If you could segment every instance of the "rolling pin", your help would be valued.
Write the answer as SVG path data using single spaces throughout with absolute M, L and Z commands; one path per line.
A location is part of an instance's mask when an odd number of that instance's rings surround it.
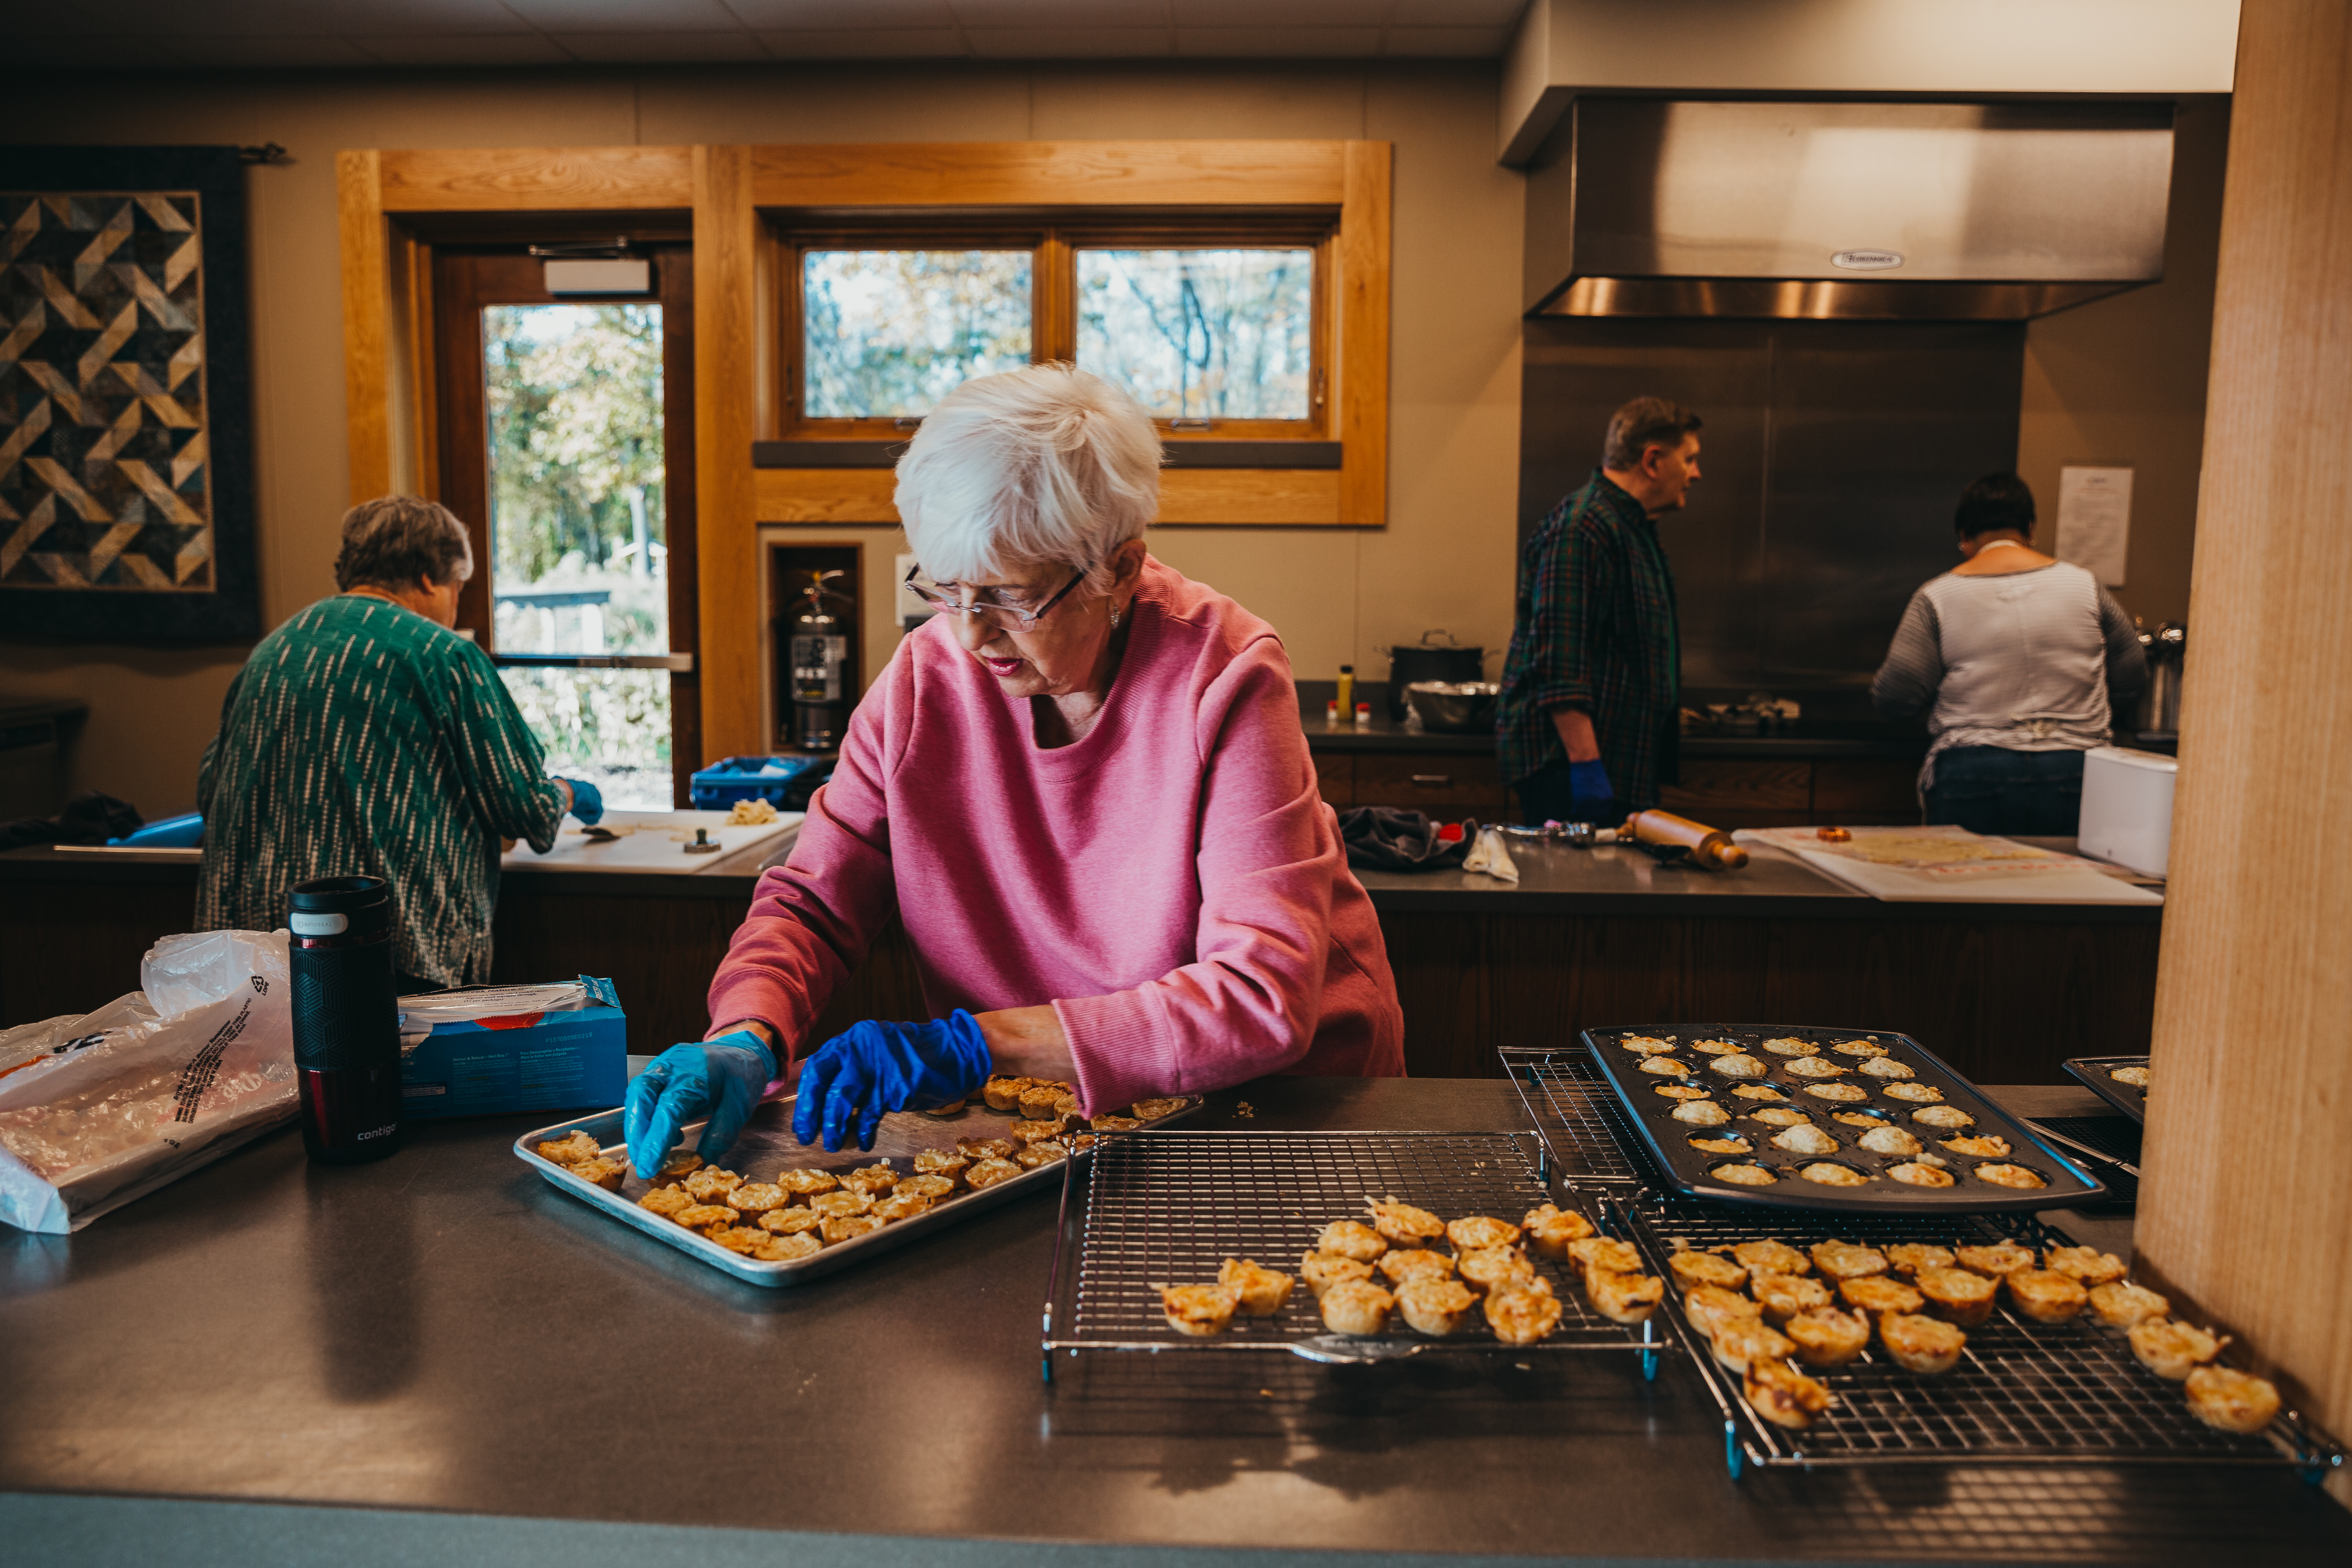
M 1747 849 L 1734 843 L 1729 834 L 1661 810 L 1653 809 L 1634 815 L 1620 831 L 1619 839 L 1667 847 L 1678 846 L 1688 849 L 1690 862 L 1709 869 L 1728 869 L 1745 867 L 1749 858 Z

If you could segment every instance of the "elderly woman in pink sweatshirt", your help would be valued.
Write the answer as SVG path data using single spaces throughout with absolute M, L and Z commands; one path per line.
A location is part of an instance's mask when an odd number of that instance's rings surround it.
M 788 863 L 767 871 L 710 988 L 711 1037 L 665 1052 L 631 1088 L 626 1122 L 633 1162 L 648 1173 L 695 1115 L 710 1116 L 700 1152 L 723 1154 L 759 1099 L 780 1089 L 824 1003 L 895 912 L 916 952 L 931 1022 L 865 1022 L 807 1054 L 799 1069 L 796 1134 L 868 1146 L 883 1112 L 947 1103 L 978 1090 L 991 1072 L 1069 1080 L 1090 1115 L 1149 1096 L 1203 1092 L 1270 1073 L 1402 1075 L 1402 1016 L 1377 919 L 1318 790 L 1283 647 L 1268 624 L 1149 555 L 1142 535 L 1158 505 L 1159 435 L 1135 400 L 1087 372 L 1049 364 L 966 383 L 929 415 L 899 466 L 896 501 L 920 567 L 909 585 L 942 613 L 906 638 L 853 716 L 832 781 L 816 795 Z

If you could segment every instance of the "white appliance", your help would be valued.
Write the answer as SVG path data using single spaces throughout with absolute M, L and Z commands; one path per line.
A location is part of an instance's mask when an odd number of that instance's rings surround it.
M 2085 753 L 2078 842 L 2083 854 L 2116 864 L 2145 875 L 2161 878 L 2168 874 L 2169 832 L 2178 765 L 2176 758 L 2142 751 L 2111 746 L 2093 748 Z

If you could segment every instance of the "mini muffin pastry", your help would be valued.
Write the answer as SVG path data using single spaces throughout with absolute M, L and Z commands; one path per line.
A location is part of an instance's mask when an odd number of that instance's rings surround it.
M 1685 1124 L 1703 1127 L 1721 1126 L 1731 1120 L 1730 1115 L 1720 1104 L 1711 1100 L 1689 1100 L 1676 1106 L 1671 1113 L 1673 1119 Z
M 1796 1037 L 1779 1037 L 1761 1041 L 1761 1050 L 1783 1057 L 1813 1057 L 1819 1054 L 1820 1048 L 1817 1045 Z
M 679 1210 L 670 1216 L 677 1223 L 690 1229 L 706 1232 L 713 1226 L 732 1226 L 740 1216 L 736 1211 L 722 1205 L 697 1204 Z
M 1493 1247 L 1470 1251 L 1460 1255 L 1458 1265 L 1461 1279 L 1470 1289 L 1484 1294 L 1501 1289 L 1507 1289 L 1533 1280 L 1537 1276 L 1533 1263 L 1516 1247 Z
M 887 1193 L 897 1184 L 900 1175 L 886 1162 L 879 1162 L 873 1165 L 852 1170 L 842 1176 L 841 1184 L 845 1190 L 872 1197 Z
M 1866 1109 L 1859 1110 L 1841 1110 L 1830 1112 L 1832 1120 L 1842 1124 L 1864 1129 L 1883 1128 L 1889 1125 L 1885 1114 Z
M 1772 1171 L 1763 1166 L 1748 1163 L 1729 1163 L 1712 1167 L 1710 1173 L 1719 1180 L 1739 1185 L 1758 1187 L 1772 1184 L 1779 1179 Z
M 2047 1249 L 2042 1265 L 2048 1270 L 2063 1275 L 2088 1288 L 2105 1285 L 2123 1279 L 2127 1271 L 2125 1264 L 2114 1254 L 2101 1252 L 2091 1247 L 2057 1247 Z
M 761 1247 L 776 1239 L 754 1227 L 714 1226 L 705 1232 L 706 1237 L 730 1251 L 748 1257 L 755 1256 Z
M 1743 1048 L 1738 1043 L 1726 1039 L 1699 1039 L 1690 1043 L 1688 1048 L 1695 1052 L 1711 1056 L 1740 1053 Z
M 1135 1118 L 1115 1115 L 1107 1115 L 1091 1119 L 1089 1125 L 1097 1133 L 1107 1133 L 1129 1131 L 1139 1127 L 1143 1124 Z
M 1779 1128 L 1787 1128 L 1808 1123 L 1811 1120 L 1807 1113 L 1792 1107 L 1780 1106 L 1769 1106 L 1748 1113 L 1748 1119 L 1759 1123 Z
M 1809 1273 L 1812 1266 L 1804 1253 L 1775 1238 L 1738 1243 L 1732 1247 L 1730 1256 L 1741 1265 L 1754 1271 L 1794 1275 Z
M 1860 1072 L 1874 1078 L 1889 1080 L 1911 1079 L 1916 1077 L 1913 1068 L 1890 1058 L 1872 1058 L 1860 1064 Z
M 751 1256 L 762 1262 L 790 1262 L 814 1255 L 822 1250 L 824 1244 L 821 1235 L 812 1232 L 803 1232 L 783 1236 L 770 1236 L 761 1242 Z
M 886 1225 L 911 1218 L 933 1206 L 934 1200 L 927 1196 L 899 1189 L 880 1199 L 873 1210 L 873 1216 Z
M 674 1187 L 660 1187 L 650 1190 L 638 1200 L 639 1205 L 654 1213 L 673 1218 L 680 1212 L 694 1205 L 693 1201 L 688 1195 Z
M 788 1207 L 767 1212 L 759 1216 L 758 1228 L 776 1236 L 793 1236 L 820 1230 L 823 1216 L 804 1207 Z
M 1760 1058 L 1744 1054 L 1732 1054 L 1717 1057 L 1708 1063 L 1709 1069 L 1721 1077 L 1737 1079 L 1761 1079 L 1769 1070 L 1767 1063 Z
M 2282 1403 L 2276 1387 L 2268 1381 L 2222 1366 L 2200 1366 L 2187 1375 L 2185 1391 L 2191 1414 L 2203 1424 L 2221 1431 L 2249 1436 L 2262 1433 L 2277 1415 Z
M 1455 1333 L 1478 1299 L 1459 1280 L 1429 1277 L 1412 1279 L 1399 1286 L 1394 1292 L 1397 1310 L 1412 1330 L 1433 1338 Z
M 1370 1226 L 1359 1221 L 1350 1219 L 1335 1222 L 1324 1227 L 1318 1239 L 1318 1250 L 1369 1263 L 1378 1258 L 1388 1250 L 1389 1243 Z
M 1581 1272 L 1639 1273 L 1642 1267 L 1640 1253 L 1628 1242 L 1593 1235 L 1570 1243 L 1567 1250 L 1570 1263 Z
M 1240 1311 L 1246 1316 L 1264 1317 L 1278 1312 L 1288 1300 L 1295 1283 L 1293 1276 L 1264 1267 L 1252 1260 L 1227 1258 L 1221 1265 L 1217 1283 L 1236 1291 Z
M 744 1181 L 742 1174 L 721 1168 L 704 1166 L 694 1171 L 682 1179 L 679 1186 L 699 1204 L 717 1204 L 723 1201 L 724 1194 Z
M 1835 1240 L 1816 1243 L 1810 1250 L 1814 1266 L 1828 1279 L 1837 1281 L 1871 1277 L 1887 1272 L 1890 1261 L 1883 1252 L 1868 1247 Z
M 1797 1349 L 1791 1340 L 1759 1320 L 1740 1320 L 1725 1322 L 1712 1337 L 1711 1345 L 1715 1360 L 1729 1369 L 1744 1373 L 1753 1360 L 1784 1360 Z
M 1944 1098 L 1942 1091 L 1933 1086 L 1912 1081 L 1899 1081 L 1884 1084 L 1881 1091 L 1889 1098 L 1916 1104 L 1930 1104 L 1941 1102 Z
M 2080 1315 L 2087 1303 L 2087 1291 L 2082 1284 L 2065 1275 L 2044 1269 L 2021 1269 L 2004 1277 L 2013 1305 L 2025 1316 L 2042 1322 L 2063 1322 Z
M 1207 1337 L 1219 1333 L 1228 1326 L 1240 1302 L 1239 1292 L 1225 1284 L 1192 1284 L 1165 1287 L 1160 1291 L 1164 1317 L 1171 1327 L 1188 1337 Z
M 754 1216 L 786 1206 L 789 1196 L 781 1186 L 767 1183 L 747 1182 L 730 1191 L 723 1200 L 728 1205 L 744 1214 Z
M 2110 1070 L 2108 1076 L 2112 1080 L 2146 1090 L 2149 1085 L 2149 1068 L 2146 1066 L 2127 1066 Z
M 1367 1281 L 1373 1278 L 1373 1267 L 1365 1261 L 1325 1252 L 1308 1252 L 1302 1256 L 1299 1276 L 1313 1294 L 1319 1298 L 1331 1286 L 1350 1281 Z
M 1393 1297 L 1388 1290 L 1364 1280 L 1350 1280 L 1328 1286 L 1319 1297 L 1320 1310 L 1326 1328 L 1332 1332 L 1356 1336 L 1378 1335 L 1386 1330 L 1388 1318 L 1395 1304 Z
M 772 1183 L 789 1194 L 789 1201 L 804 1202 L 811 1198 L 839 1190 L 842 1184 L 839 1179 L 830 1173 L 813 1169 L 788 1169 L 779 1173 Z
M 1912 1120 L 1920 1124 L 1940 1129 L 1954 1130 L 1963 1129 L 1975 1125 L 1975 1119 L 1971 1114 L 1956 1107 L 1945 1105 L 1929 1105 L 1912 1113 Z
M 1808 1084 L 1801 1092 L 1818 1099 L 1836 1103 L 1854 1103 L 1867 1101 L 1868 1091 L 1856 1085 L 1831 1082 Z
M 1948 1268 L 1955 1265 L 1954 1254 L 1948 1248 L 1929 1244 L 1904 1243 L 1884 1247 L 1892 1273 L 1909 1279 L 1928 1268 Z
M 1833 1300 L 1828 1286 L 1812 1278 L 1773 1272 L 1757 1272 L 1751 1279 L 1751 1291 L 1766 1320 L 1779 1325 L 1801 1313 L 1832 1306 Z
M 1570 1243 L 1594 1235 L 1594 1226 L 1586 1216 L 1577 1211 L 1562 1211 L 1548 1204 L 1528 1212 L 1523 1220 L 1523 1226 L 1529 1244 L 1538 1256 L 1557 1260 L 1565 1258 Z
M 1897 1126 L 1880 1125 L 1872 1127 L 1857 1141 L 1860 1147 L 1871 1152 L 1892 1157 L 1908 1157 L 1921 1153 L 1922 1146 L 1917 1138 L 1906 1130 Z
M 1454 1255 L 1434 1248 L 1400 1248 L 1391 1250 L 1380 1258 L 1376 1266 L 1379 1271 L 1392 1286 L 1414 1278 L 1451 1278 L 1456 1270 L 1457 1260 Z
M 893 1196 L 919 1196 L 935 1203 L 945 1199 L 955 1191 L 956 1183 L 947 1176 L 934 1173 L 923 1173 L 903 1179 L 893 1191 Z
M 2046 1185 L 2044 1179 L 2037 1173 L 2027 1167 L 2008 1163 L 1988 1163 L 1976 1165 L 1973 1172 L 1979 1179 L 1995 1184 L 2020 1190 L 2038 1189 Z
M 1941 1146 L 1956 1154 L 1980 1159 L 1995 1159 L 2006 1157 L 2011 1152 L 2011 1147 L 2005 1138 L 1992 1135 L 1958 1137 L 1943 1140 Z
M 1444 1223 L 1432 1212 L 1402 1202 L 1391 1194 L 1381 1201 L 1366 1200 L 1374 1229 L 1392 1247 L 1420 1247 L 1444 1235 Z
M 990 1110 L 1001 1112 L 1012 1112 L 1018 1110 L 1021 1093 L 1029 1086 L 1031 1080 L 1019 1077 L 995 1076 L 987 1079 L 982 1089 L 983 1101 Z
M 1556 1330 L 1563 1313 L 1563 1307 L 1542 1280 L 1510 1282 L 1488 1293 L 1483 1311 L 1498 1342 L 1519 1347 L 1537 1343 Z
M 567 1167 L 572 1174 L 606 1190 L 616 1193 L 621 1190 L 628 1173 L 628 1166 L 624 1160 L 602 1157 L 596 1159 L 576 1163 Z
M 1188 1102 L 1183 1097 L 1163 1097 L 1136 1102 L 1129 1108 L 1131 1115 L 1142 1121 L 1150 1121 L 1164 1118 L 1184 1109 Z
M 1640 1055 L 1661 1055 L 1669 1053 L 1675 1048 L 1671 1042 L 1650 1037 L 1628 1035 L 1621 1037 L 1619 1044 L 1625 1050 Z
M 1596 1311 L 1615 1323 L 1629 1325 L 1641 1323 L 1651 1317 L 1664 1299 L 1665 1288 L 1664 1278 L 1631 1273 L 1596 1271 L 1587 1274 L 1584 1283 L 1587 1297 Z
M 2136 1357 L 2149 1370 L 2170 1381 L 2182 1381 L 2198 1366 L 2212 1362 L 2231 1340 L 2176 1321 L 2150 1319 L 2132 1326 L 2127 1333 Z
M 1768 1084 L 1741 1083 L 1734 1087 L 1730 1093 L 1736 1098 L 1759 1102 L 1786 1102 L 1788 1097 L 1779 1089 Z
M 1960 1268 L 1949 1267 L 1921 1268 L 1913 1279 L 1928 1314 L 1963 1327 L 1974 1327 L 1987 1321 L 1993 1310 L 1998 1287 L 1997 1280 Z
M 1701 1285 L 1710 1285 L 1734 1290 L 1740 1289 L 1747 1284 L 1749 1269 L 1720 1253 L 1685 1248 L 1674 1253 L 1668 1259 L 1670 1274 L 1678 1289 L 1686 1291 Z
M 1885 1173 L 1892 1179 L 1913 1186 L 1935 1189 L 1948 1188 L 1955 1184 L 1956 1178 L 1939 1165 L 1920 1161 L 1900 1163 L 1889 1167 Z
M 1066 1133 L 1061 1141 L 1070 1152 L 1076 1153 L 1091 1149 L 1097 1142 L 1097 1135 L 1090 1132 Z
M 1477 1215 L 1448 1222 L 1444 1229 L 1446 1240 L 1457 1253 L 1517 1245 L 1520 1235 L 1519 1227 L 1505 1220 Z
M 1888 1054 L 1887 1048 L 1878 1044 L 1874 1038 L 1864 1038 L 1836 1043 L 1830 1047 L 1835 1053 L 1851 1058 L 1883 1058 Z
M 1825 1186 L 1855 1187 L 1867 1184 L 1871 1178 L 1864 1173 L 1847 1165 L 1830 1162 L 1816 1162 L 1800 1166 L 1798 1173 L 1806 1181 Z
M 602 1157 L 602 1149 L 597 1140 L 583 1129 L 577 1129 L 562 1140 L 542 1141 L 535 1146 L 535 1151 L 541 1157 L 557 1164 L 574 1165 Z
M 1044 1139 L 1030 1142 L 1015 1152 L 1013 1158 L 1015 1163 L 1025 1169 L 1036 1169 L 1066 1158 L 1067 1148 L 1059 1139 Z
M 1016 1142 L 1009 1138 L 969 1138 L 958 1140 L 955 1145 L 956 1151 L 976 1163 L 991 1160 L 1008 1160 L 1016 1148 Z
M 1711 1091 L 1700 1086 L 1690 1084 L 1661 1084 L 1653 1087 L 1653 1092 L 1660 1097 L 1671 1100 L 1683 1100 L 1705 1099 Z
M 881 1227 L 883 1222 L 871 1215 L 839 1215 L 826 1216 L 821 1222 L 819 1234 L 829 1247 L 869 1234 Z
M 1710 1338 L 1726 1323 L 1744 1320 L 1762 1320 L 1762 1309 L 1757 1302 L 1735 1290 L 1717 1286 L 1701 1285 L 1692 1289 L 1684 1297 L 1682 1303 L 1685 1318 L 1701 1335 Z
M 1643 1059 L 1639 1065 L 1639 1070 L 1644 1073 L 1660 1076 L 1688 1077 L 1691 1070 L 1686 1064 L 1672 1057 L 1651 1057 Z
M 2004 1242 L 1987 1246 L 1965 1246 L 1955 1249 L 1955 1259 L 1960 1268 L 1997 1279 L 2017 1271 L 2034 1268 L 2038 1259 L 2035 1252 L 2012 1243 Z
M 1753 1152 L 1753 1145 L 1747 1138 L 1737 1136 L 1712 1138 L 1694 1135 L 1685 1140 L 1690 1146 L 1704 1152 L 1717 1154 L 1741 1154 Z
M 967 1108 L 968 1100 L 968 1096 L 933 1106 L 917 1107 L 922 1114 L 942 1120 L 961 1114 Z
M 2167 1298 L 2144 1287 L 2129 1282 L 2114 1282 L 2093 1287 L 2088 1293 L 2090 1306 L 2103 1322 L 2110 1326 L 2127 1329 L 2145 1321 L 2167 1317 L 2170 1306 Z
M 664 1160 L 650 1181 L 651 1185 L 665 1187 L 675 1185 L 705 1163 L 698 1154 L 688 1150 L 678 1149 L 671 1152 Z
M 1831 1079 L 1843 1075 L 1849 1070 L 1844 1067 L 1822 1057 L 1808 1057 L 1791 1060 L 1784 1064 L 1783 1070 L 1789 1077 L 1808 1079 Z
M 1885 1274 L 1844 1280 L 1838 1286 L 1839 1295 L 1848 1307 L 1868 1313 L 1896 1312 L 1916 1312 L 1922 1304 L 1922 1294 L 1909 1286 Z
M 1826 1305 L 1788 1318 L 1781 1331 L 1794 1343 L 1796 1355 L 1809 1366 L 1829 1368 L 1845 1364 L 1857 1357 L 1867 1347 L 1871 1331 L 1869 1320 L 1860 1312 L 1846 1312 Z
M 1926 1316 L 1889 1312 L 1879 1318 L 1879 1340 L 1899 1366 L 1916 1374 L 1934 1375 L 1948 1371 L 1958 1361 L 1967 1342 L 1967 1335 L 1956 1325 Z
M 1023 1145 L 1056 1137 L 1061 1131 L 1061 1123 L 1055 1120 L 1033 1121 L 1024 1119 L 1013 1121 L 1006 1130 L 1016 1142 Z
M 1790 1430 L 1803 1430 L 1830 1407 L 1833 1399 L 1826 1386 L 1783 1363 L 1759 1361 L 1751 1363 L 1743 1379 L 1743 1395 L 1752 1410 L 1763 1420 Z
M 819 1194 L 810 1199 L 806 1206 L 823 1217 L 861 1215 L 871 1212 L 875 1201 L 864 1193 L 845 1189 L 840 1191 Z
M 1058 1082 L 1036 1081 L 1023 1090 L 1018 1101 L 1021 1116 L 1030 1119 L 1059 1121 L 1059 1114 L 1055 1109 L 1058 1101 L 1070 1096 L 1069 1086 Z
M 918 1152 L 913 1158 L 913 1168 L 919 1177 L 937 1177 L 946 1179 L 951 1187 L 959 1182 L 971 1163 L 971 1157 L 959 1151 L 938 1149 L 929 1149 Z
M 1837 1139 L 1810 1121 L 1787 1128 L 1775 1135 L 1770 1141 L 1773 1147 L 1800 1155 L 1823 1155 L 1836 1152 L 1840 1147 Z
M 982 1191 L 1022 1174 L 1022 1167 L 1011 1160 L 1000 1157 L 979 1159 L 964 1174 L 965 1184 L 974 1191 Z

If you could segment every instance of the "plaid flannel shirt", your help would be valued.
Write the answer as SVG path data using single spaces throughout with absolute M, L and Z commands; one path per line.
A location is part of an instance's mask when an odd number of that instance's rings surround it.
M 1551 714 L 1559 708 L 1580 709 L 1591 714 L 1602 759 L 1620 804 L 1633 811 L 1656 805 L 1660 784 L 1675 782 L 1679 704 L 1678 631 L 1673 578 L 1654 523 L 1631 496 L 1596 469 L 1591 481 L 1561 501 L 1525 542 L 1519 563 L 1514 633 L 1505 667 L 1496 723 L 1502 776 L 1515 785 L 1564 752 Z

